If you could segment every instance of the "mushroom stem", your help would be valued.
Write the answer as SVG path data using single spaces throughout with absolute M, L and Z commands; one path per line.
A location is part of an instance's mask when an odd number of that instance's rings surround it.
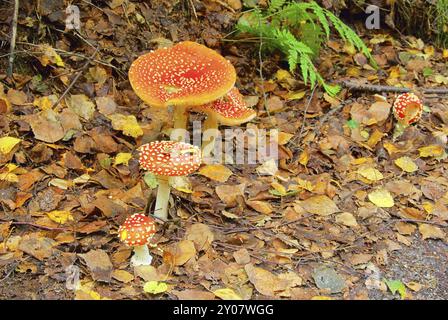
M 149 250 L 147 245 L 143 245 L 139 246 L 135 246 L 134 249 L 134 254 L 131 259 L 131 264 L 134 266 L 146 265 L 150 265 L 152 261 L 153 257 L 150 255 Z
M 186 108 L 184 107 L 178 106 L 174 106 L 173 118 L 174 122 L 174 126 L 173 130 L 175 130 L 175 131 L 171 136 L 171 140 L 173 141 L 184 142 L 188 142 L 184 140 L 186 140 L 188 121 L 188 112 Z
M 168 206 L 170 194 L 170 186 L 167 177 L 159 177 L 158 180 L 159 185 L 158 188 L 156 201 L 154 213 L 154 216 L 165 221 L 168 219 Z
M 202 147 L 202 151 L 203 157 L 204 158 L 206 159 L 210 157 L 213 152 L 215 144 L 216 137 L 212 134 L 208 133 L 210 134 L 207 134 L 208 140 L 203 139 Z M 207 116 L 206 120 L 204 122 L 204 126 L 203 133 L 204 133 L 208 130 L 217 130 L 218 128 L 218 120 L 214 113 L 209 113 Z

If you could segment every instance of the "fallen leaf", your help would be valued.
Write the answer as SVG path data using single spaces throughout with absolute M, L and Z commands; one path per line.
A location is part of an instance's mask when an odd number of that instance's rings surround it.
M 243 300 L 241 296 L 236 293 L 233 289 L 227 288 L 221 288 L 223 289 L 218 289 L 214 291 L 213 290 L 213 294 L 223 300 Z
M 112 122 L 112 127 L 116 130 L 122 131 L 124 135 L 130 136 L 134 138 L 137 138 L 143 135 L 143 131 L 137 121 L 136 117 L 133 115 L 126 116 L 121 114 L 113 114 L 109 116 L 109 118 Z
M 185 239 L 193 241 L 197 252 L 203 251 L 207 251 L 214 239 L 214 235 L 208 226 L 204 224 L 200 223 L 196 223 L 187 228 L 185 236 Z
M 124 283 L 128 283 L 134 280 L 134 276 L 128 272 L 124 270 L 114 270 L 112 274 L 112 277 L 117 280 Z
M 443 155 L 444 151 L 443 147 L 439 145 L 432 145 L 424 147 L 418 149 L 421 158 L 422 157 L 438 157 Z
M 397 292 L 399 293 L 402 299 L 404 299 L 406 296 L 406 288 L 404 284 L 399 280 L 392 280 L 384 279 L 384 281 L 387 286 L 393 295 L 394 294 Z
M 18 249 L 32 256 L 41 261 L 46 258 L 48 258 L 54 253 L 53 247 L 57 244 L 54 240 L 44 237 L 37 233 L 32 233 L 22 237 L 19 244 Z
M 317 266 L 313 271 L 312 275 L 317 287 L 320 289 L 324 289 L 327 290 L 331 293 L 338 293 L 342 291 L 346 286 L 344 278 L 340 275 L 333 269 L 325 266 Z
M 325 195 L 318 195 L 309 198 L 305 200 L 299 202 L 299 205 L 308 212 L 314 214 L 323 216 L 327 216 L 339 211 L 339 209 L 332 199 L 329 198 Z
M 364 167 L 357 170 L 358 175 L 359 174 L 363 177 L 371 181 L 378 181 L 383 179 L 384 177 L 381 172 L 376 169 L 372 167 Z
M 167 284 L 163 282 L 154 281 L 150 281 L 145 283 L 143 288 L 144 292 L 152 294 L 157 294 L 165 292 L 169 289 L 168 288 Z
M 97 281 L 110 282 L 113 270 L 113 266 L 108 255 L 104 250 L 99 249 L 97 250 L 91 250 L 85 254 L 77 254 L 86 262 L 87 266 L 91 272 L 93 280 Z
M 174 258 L 174 263 L 176 266 L 180 266 L 185 264 L 188 261 L 196 256 L 196 251 L 194 242 L 190 240 L 183 240 L 170 246 L 166 249 L 164 250 L 172 254 Z
M 118 153 L 115 158 L 114 161 L 114 166 L 121 165 L 119 164 L 123 164 L 127 166 L 128 166 L 128 163 L 131 158 L 132 158 L 132 154 L 130 153 Z
M 394 163 L 404 171 L 410 173 L 414 172 L 418 170 L 418 166 L 414 163 L 412 159 L 406 156 L 405 156 L 395 160 Z
M 0 138 L 0 152 L 6 155 L 7 154 L 12 151 L 15 146 L 22 140 L 14 137 L 11 137 L 7 136 L 5 137 Z
M 70 109 L 77 115 L 85 120 L 91 120 L 93 116 L 95 109 L 95 104 L 89 100 L 87 96 L 83 94 L 78 94 L 80 95 L 73 95 L 68 99 L 67 100 L 67 104 Z
M 347 212 L 343 212 L 343 213 L 336 215 L 335 219 L 336 223 L 337 223 L 350 227 L 357 227 L 358 225 L 358 224 L 355 218 L 352 213 Z
M 53 221 L 60 224 L 64 224 L 68 221 L 72 221 L 74 220 L 72 215 L 71 215 L 70 211 L 60 211 L 56 210 L 47 213 L 48 217 Z
M 445 234 L 439 227 L 428 224 L 420 224 L 419 226 L 419 230 L 421 234 L 423 239 L 444 239 L 446 235 Z
M 394 205 L 394 201 L 392 196 L 388 190 L 384 189 L 378 189 L 368 194 L 368 197 L 370 201 L 378 207 L 386 208 L 393 207 Z
M 211 164 L 203 167 L 199 169 L 198 173 L 208 178 L 222 183 L 226 182 L 233 173 L 232 171 L 225 166 L 221 164 Z

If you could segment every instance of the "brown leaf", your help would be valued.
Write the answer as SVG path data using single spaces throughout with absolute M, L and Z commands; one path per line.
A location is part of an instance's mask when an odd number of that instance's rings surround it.
M 86 262 L 87 266 L 91 272 L 93 280 L 97 281 L 110 282 L 112 274 L 113 266 L 108 255 L 104 250 L 99 249 L 97 250 L 91 250 L 85 254 L 79 254 L 80 257 Z
M 419 230 L 421 234 L 423 239 L 444 239 L 446 235 L 442 230 L 441 228 L 428 224 L 420 224 L 419 226 Z
M 197 223 L 187 228 L 186 232 L 185 239 L 193 241 L 197 252 L 203 251 L 207 251 L 214 239 L 214 235 L 210 229 L 207 225 L 201 223 Z
M 31 233 L 33 234 L 26 235 L 22 238 L 19 244 L 19 249 L 24 252 L 32 256 L 41 261 L 46 258 L 50 257 L 54 252 L 53 248 L 56 243 L 54 240 L 47 238 L 43 237 L 38 233 Z
M 171 254 L 174 258 L 174 263 L 176 266 L 180 266 L 185 264 L 188 261 L 196 256 L 196 251 L 194 242 L 190 240 L 183 240 L 179 242 L 169 246 L 169 247 L 165 249 L 165 251 Z
M 244 197 L 244 194 L 245 184 L 241 184 L 239 185 L 218 185 L 215 190 L 219 198 L 229 207 L 233 207 L 237 205 L 237 197 L 242 196 L 240 197 Z
M 299 205 L 304 208 L 307 212 L 323 216 L 327 216 L 339 211 L 340 211 L 336 204 L 331 199 L 324 195 L 318 195 L 309 198 L 303 201 L 299 201 Z
M 171 290 L 173 291 L 169 292 L 177 296 L 179 300 L 214 300 L 215 296 L 213 293 L 205 291 L 192 289 L 187 289 L 182 291 L 175 290 Z

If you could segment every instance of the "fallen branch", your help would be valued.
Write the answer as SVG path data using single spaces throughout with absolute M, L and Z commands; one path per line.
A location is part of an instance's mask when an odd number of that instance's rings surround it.
M 67 94 L 71 89 L 77 81 L 82 74 L 83 72 L 89 65 L 92 61 L 99 49 L 100 48 L 96 48 L 94 52 L 88 59 L 88 60 L 78 72 L 70 84 L 57 101 L 54 106 L 57 106 Z
M 7 73 L 8 77 L 12 77 L 13 71 L 13 66 L 15 53 L 15 49 L 17 33 L 17 25 L 19 6 L 19 0 L 15 0 L 14 3 L 14 10 L 12 24 L 12 31 L 11 36 L 10 47 L 9 64 Z
M 377 93 L 386 92 L 405 93 L 414 91 L 413 89 L 409 88 L 391 86 L 379 85 L 365 84 L 357 83 L 349 81 L 341 81 L 339 84 L 346 88 L 350 90 L 358 91 L 362 91 L 379 92 Z M 417 88 L 415 89 L 425 94 L 448 94 L 448 88 Z

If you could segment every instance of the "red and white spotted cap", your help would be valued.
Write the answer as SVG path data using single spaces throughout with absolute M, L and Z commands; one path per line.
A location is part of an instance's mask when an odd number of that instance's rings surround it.
M 247 107 L 243 97 L 237 88 L 233 87 L 225 96 L 210 103 L 200 106 L 194 109 L 208 113 L 213 112 L 219 123 L 223 125 L 229 125 L 229 126 L 242 124 L 251 120 L 256 116 L 256 112 L 252 109 Z
M 154 219 L 145 215 L 140 213 L 136 213 L 127 218 L 118 230 L 120 239 L 122 242 L 129 246 L 140 246 L 148 244 L 156 232 L 156 228 L 155 224 Z
M 405 93 L 398 96 L 393 105 L 393 111 L 395 118 L 399 121 L 409 125 L 416 122 L 421 118 L 423 109 L 423 105 L 421 101 L 415 94 L 411 93 Z
M 236 71 L 231 63 L 215 51 L 195 42 L 185 41 L 168 48 L 161 48 L 141 56 L 134 61 L 129 70 L 129 78 L 132 88 L 143 101 L 153 107 L 166 107 L 170 105 L 183 106 L 201 105 L 215 100 L 223 96 L 233 87 L 236 80 Z
M 142 168 L 151 172 L 156 175 L 163 176 L 184 176 L 196 171 L 201 164 L 201 152 L 199 148 L 188 143 L 172 141 L 155 141 L 142 145 L 139 149 L 140 153 L 139 162 Z

